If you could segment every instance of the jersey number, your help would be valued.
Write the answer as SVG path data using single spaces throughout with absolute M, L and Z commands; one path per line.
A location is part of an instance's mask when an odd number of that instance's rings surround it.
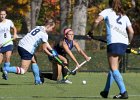
M 122 25 L 122 24 L 121 20 L 120 22 L 121 16 L 120 14 L 119 16 L 116 20 L 117 23 L 121 25 Z
M 35 30 L 31 32 L 31 35 L 35 36 L 40 30 L 41 29 L 35 29 Z
M 8 37 L 7 36 L 5 32 L 4 34 L 4 38 Z

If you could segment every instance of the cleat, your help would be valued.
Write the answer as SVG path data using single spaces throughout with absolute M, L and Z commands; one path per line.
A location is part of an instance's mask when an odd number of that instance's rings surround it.
M 103 98 L 108 98 L 108 93 L 110 92 L 106 91 L 101 91 L 100 94 Z
M 67 84 L 72 84 L 72 82 L 68 80 L 63 81 Z
M 63 83 L 70 84 L 72 84 L 72 82 L 67 79 L 65 81 L 64 79 L 60 81 Z
M 128 94 L 126 90 L 124 93 L 121 93 L 113 97 L 113 99 L 128 99 Z
M 40 81 L 36 80 L 35 83 L 35 85 L 41 85 L 44 84 Z
M 66 79 L 67 80 L 63 79 L 62 80 L 58 80 L 57 83 L 60 84 L 72 84 L 72 82 Z
M 3 79 L 8 80 L 8 73 L 5 68 L 1 68 L 2 74 L 3 72 L 2 77 Z

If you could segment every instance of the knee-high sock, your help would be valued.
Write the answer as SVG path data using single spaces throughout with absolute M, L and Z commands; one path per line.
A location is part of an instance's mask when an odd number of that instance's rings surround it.
M 22 67 L 18 67 L 13 66 L 9 67 L 6 67 L 3 69 L 9 73 L 24 74 L 25 72 L 25 71 Z
M 114 80 L 115 80 L 120 90 L 120 93 L 124 93 L 126 90 L 123 80 L 122 76 L 119 71 L 120 70 L 114 70 L 113 73 Z
M 10 67 L 10 62 L 5 62 L 4 65 L 4 67 Z
M 5 70 L 9 73 L 17 73 L 17 67 L 13 66 L 9 67 L 5 67 Z
M 104 90 L 104 91 L 108 91 L 109 92 L 111 86 L 114 80 L 113 75 L 111 69 L 108 73 L 108 75 L 106 83 Z
M 39 68 L 37 64 L 32 64 L 32 69 L 35 80 L 36 81 L 40 81 L 40 77 Z

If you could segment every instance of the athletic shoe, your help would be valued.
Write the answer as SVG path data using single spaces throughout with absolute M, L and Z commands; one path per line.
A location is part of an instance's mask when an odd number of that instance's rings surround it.
M 36 80 L 35 83 L 35 85 L 41 85 L 43 83 L 40 81 Z
M 113 99 L 128 99 L 128 94 L 126 90 L 124 93 L 121 93 L 113 97 Z
M 56 82 L 59 84 L 64 84 L 62 83 L 68 84 L 72 84 L 72 82 L 67 79 L 66 80 L 64 79 L 61 80 Z
M 62 82 L 68 84 L 72 84 L 72 82 L 67 79 L 66 80 L 62 80 Z
M 2 74 L 3 72 L 2 77 L 3 79 L 8 80 L 8 73 L 5 68 L 1 68 Z
M 100 94 L 103 98 L 108 98 L 108 93 L 110 92 L 106 91 L 101 91 Z

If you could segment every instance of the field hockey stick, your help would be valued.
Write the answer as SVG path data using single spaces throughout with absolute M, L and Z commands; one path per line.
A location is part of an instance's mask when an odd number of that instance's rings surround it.
M 107 43 L 107 41 L 100 38 L 97 38 L 93 36 L 89 38 L 92 38 L 90 39 L 96 40 L 102 42 Z
M 67 69 L 70 74 L 71 72 L 71 71 L 60 59 L 56 56 L 55 58 L 63 67 Z
M 107 43 L 107 41 L 103 39 L 94 37 L 92 33 L 90 32 L 88 32 L 87 35 L 88 37 L 94 40 L 97 40 L 102 42 Z M 130 53 L 132 53 L 138 55 L 140 54 L 140 52 L 137 51 L 133 49 L 130 49 Z
M 92 32 L 88 32 L 86 36 L 94 40 L 96 40 L 102 42 L 107 43 L 107 41 L 103 39 L 96 37 L 94 37 Z
M 2 47 L 13 40 L 15 38 L 10 38 L 12 39 L 8 40 L 0 45 L 0 49 Z
M 137 51 L 133 49 L 129 50 L 131 51 L 131 53 L 138 55 L 140 54 L 140 52 Z
M 82 66 L 88 61 L 86 60 L 80 64 L 78 68 L 77 66 L 74 70 L 71 71 L 73 72 L 77 71 L 80 67 L 81 69 L 81 65 Z M 91 58 L 91 56 L 89 60 L 90 62 Z
M 80 68 L 82 67 L 80 66 L 82 66 L 88 61 L 86 60 L 82 62 L 79 66 L 80 67 L 76 67 L 73 71 L 72 69 L 72 72 L 68 74 L 64 77 L 64 79 L 68 79 L 66 78 L 71 74 L 75 75 L 77 70 Z M 91 58 L 90 56 L 90 58 L 89 61 Z

